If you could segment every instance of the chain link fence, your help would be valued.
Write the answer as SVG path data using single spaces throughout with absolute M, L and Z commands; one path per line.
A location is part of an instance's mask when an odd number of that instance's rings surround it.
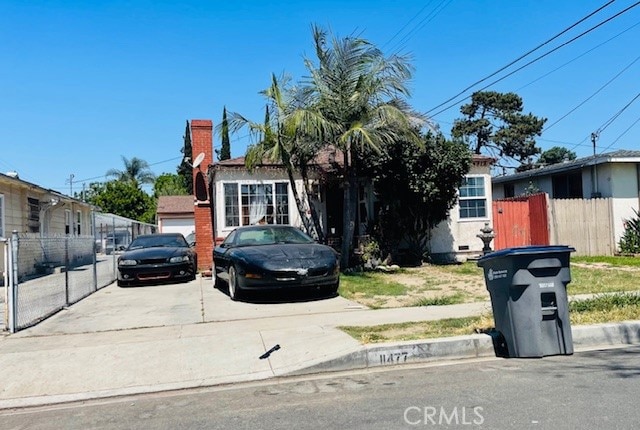
M 117 280 L 116 265 L 117 254 L 127 246 L 136 235 L 155 232 L 155 226 L 136 222 L 125 218 L 101 214 L 95 216 L 94 236 L 69 236 L 65 235 L 42 237 L 38 234 L 20 233 L 15 232 L 0 245 L 4 247 L 4 297 L 2 321 L 7 329 L 13 332 L 32 326 L 70 305 Z

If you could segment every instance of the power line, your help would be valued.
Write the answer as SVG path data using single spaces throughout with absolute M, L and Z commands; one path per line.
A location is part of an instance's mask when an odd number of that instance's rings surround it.
M 419 17 L 418 16 L 435 0 L 430 0 L 427 4 L 420 9 L 405 25 L 401 27 L 401 29 L 396 32 L 388 41 L 383 44 L 381 48 L 383 49 L 397 37 L 404 29 L 408 27 L 411 22 L 412 22 Z
M 541 80 L 575 61 L 596 50 L 639 25 L 640 25 L 640 22 L 638 22 L 610 38 L 603 42 L 591 48 L 579 55 L 559 66 L 546 73 L 530 82 L 518 88 L 516 91 L 519 91 Z
M 601 6 L 578 21 L 563 30 L 551 38 L 525 53 L 501 68 L 487 76 L 466 87 L 466 88 L 428 111 L 427 114 L 441 107 L 455 99 L 477 85 L 496 75 L 546 45 L 580 24 L 600 11 L 612 4 L 616 0 L 610 0 L 610 1 Z M 433 115 L 434 116 L 444 111 L 444 110 Z
M 640 117 L 637 119 L 626 129 L 608 146 L 603 150 L 602 149 L 601 153 L 609 149 L 619 140 L 632 128 L 639 122 L 640 122 Z
M 523 69 L 567 45 L 573 42 L 598 28 L 632 9 L 640 4 L 640 0 L 632 5 L 583 32 L 569 40 L 539 56 L 525 64 L 483 87 L 477 91 L 482 91 L 509 77 Z M 448 110 L 463 101 L 469 98 L 471 96 L 466 96 L 463 98 L 458 100 L 452 104 L 432 115 L 434 117 Z M 427 112 L 428 113 L 437 108 L 436 107 Z M 441 106 L 445 103 L 438 105 Z M 454 99 L 452 98 L 448 100 Z
M 408 34 L 403 37 L 400 41 L 393 45 L 391 51 L 398 53 L 406 43 L 410 39 L 419 31 L 430 22 L 452 2 L 452 0 L 442 0 L 435 8 L 412 29 Z
M 557 120 L 544 129 L 545 131 L 549 129 L 557 124 L 579 108 L 585 104 L 599 93 L 619 77 L 634 64 L 640 59 L 640 55 L 628 65 L 624 68 L 611 79 L 602 86 L 595 92 Z
M 594 132 L 598 135 L 600 134 L 614 122 L 632 103 L 640 97 L 640 93 L 639 93 L 621 109 L 608 120 L 600 127 Z

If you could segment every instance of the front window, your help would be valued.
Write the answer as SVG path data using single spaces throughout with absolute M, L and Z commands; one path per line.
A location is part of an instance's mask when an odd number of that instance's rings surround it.
M 553 198 L 559 199 L 578 198 L 583 198 L 582 179 L 582 175 L 580 171 L 574 172 L 556 175 L 552 177 Z
M 262 183 L 248 184 L 228 183 L 224 184 L 225 218 L 225 227 L 231 227 L 261 224 L 289 224 L 288 182 L 277 182 L 275 183 Z
M 71 231 L 71 212 L 69 209 L 65 209 L 65 233 L 66 235 L 70 235 Z
M 40 203 L 38 199 L 34 198 L 28 197 L 28 225 L 30 233 L 36 233 L 40 232 Z
M 78 236 L 81 235 L 82 216 L 82 215 L 81 211 L 77 211 L 76 214 L 76 233 Z
M 471 176 L 464 179 L 459 191 L 460 219 L 479 218 L 485 218 L 487 215 L 487 201 L 485 194 L 484 177 L 475 177 Z
M 224 184 L 225 215 L 225 226 L 229 227 L 236 226 L 240 226 L 239 213 L 238 190 L 238 185 L 234 183 L 229 184 Z

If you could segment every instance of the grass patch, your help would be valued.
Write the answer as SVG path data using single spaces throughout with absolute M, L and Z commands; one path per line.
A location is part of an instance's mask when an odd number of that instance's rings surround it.
M 605 268 L 599 268 L 591 267 L 587 268 L 573 265 L 571 269 L 572 282 L 566 287 L 570 295 L 590 293 L 603 293 L 633 291 L 640 289 L 640 284 L 638 281 L 639 273 L 634 271 L 624 270 L 613 270 Z
M 413 304 L 411 305 L 412 307 L 429 306 L 438 306 L 465 303 L 465 295 L 457 291 L 454 295 L 446 295 L 434 297 L 425 297 L 418 300 Z
M 348 299 L 352 299 L 357 296 L 369 298 L 382 295 L 391 296 L 397 296 L 406 294 L 407 290 L 406 286 L 394 281 L 390 281 L 387 275 L 371 272 L 361 272 L 357 273 L 343 274 L 340 277 L 340 295 Z
M 432 321 L 412 322 L 393 324 L 388 324 L 366 327 L 344 326 L 338 327 L 356 339 L 363 343 L 372 343 L 413 340 L 444 337 L 472 334 L 481 329 L 488 324 L 489 327 L 493 326 L 493 318 L 489 315 L 478 316 L 459 318 L 455 318 Z
M 640 319 L 640 294 L 620 293 L 618 294 L 600 295 L 590 299 L 569 302 L 569 308 L 571 323 L 576 325 L 585 324 L 592 324 L 630 320 L 636 320 Z
M 597 256 L 593 257 L 585 256 L 576 256 L 571 258 L 571 262 L 590 264 L 598 263 L 602 263 L 610 265 L 616 267 L 640 267 L 640 258 L 633 257 L 627 256 Z
M 386 324 L 366 327 L 344 326 L 339 328 L 357 340 L 363 343 L 372 343 L 391 342 L 467 335 L 487 331 L 494 327 L 494 322 L 491 312 L 478 316 L 446 319 L 433 321 L 410 322 L 394 324 Z M 569 314 L 572 325 L 596 324 L 640 319 L 640 295 L 627 293 L 602 295 L 589 299 L 569 302 Z

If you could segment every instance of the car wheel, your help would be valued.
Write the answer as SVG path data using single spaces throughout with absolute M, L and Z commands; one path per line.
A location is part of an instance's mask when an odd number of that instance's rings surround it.
M 211 267 L 212 273 L 212 285 L 215 290 L 217 288 L 219 284 L 218 282 L 216 269 L 215 264 L 215 262 L 212 262 L 212 269 Z
M 234 266 L 230 266 L 229 271 L 228 290 L 231 300 L 235 301 L 239 300 L 241 295 L 241 291 L 238 285 L 237 271 Z
M 326 290 L 328 295 L 331 296 L 337 296 L 338 294 L 339 285 L 339 281 L 333 285 L 329 286 Z

